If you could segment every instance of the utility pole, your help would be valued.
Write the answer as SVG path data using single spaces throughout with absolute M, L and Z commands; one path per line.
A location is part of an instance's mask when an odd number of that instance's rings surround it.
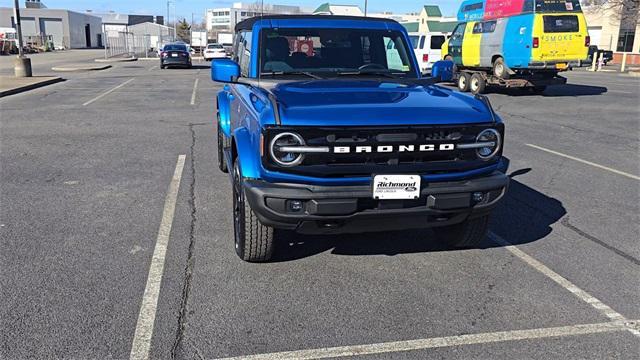
M 365 7 L 364 16 L 367 17 L 368 7 L 368 0 L 365 0 Z
M 24 56 L 21 24 L 20 12 L 19 7 L 19 0 L 14 0 L 14 16 L 16 28 L 18 48 L 19 54 L 14 62 L 14 71 L 15 77 L 32 77 L 32 72 L 31 63 L 30 59 Z

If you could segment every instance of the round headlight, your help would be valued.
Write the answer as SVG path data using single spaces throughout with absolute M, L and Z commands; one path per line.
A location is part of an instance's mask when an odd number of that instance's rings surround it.
M 281 133 L 275 136 L 270 143 L 269 150 L 272 159 L 279 165 L 285 167 L 291 167 L 299 165 L 304 159 L 304 155 L 300 153 L 293 153 L 282 151 L 280 150 L 284 147 L 291 147 L 304 146 L 305 144 L 304 140 L 299 134 L 286 132 L 285 133 Z
M 500 134 L 497 130 L 493 129 L 485 129 L 477 136 L 476 141 L 478 143 L 492 143 L 492 145 L 490 146 L 481 147 L 476 149 L 476 153 L 478 157 L 482 160 L 488 160 L 494 157 L 499 151 L 501 147 L 501 138 Z

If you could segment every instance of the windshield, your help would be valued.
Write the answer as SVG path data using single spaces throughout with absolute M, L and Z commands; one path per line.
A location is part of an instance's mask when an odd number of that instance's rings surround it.
M 263 30 L 261 40 L 260 68 L 263 74 L 304 72 L 308 74 L 334 74 L 343 75 L 347 73 L 364 74 L 384 74 L 406 77 L 416 77 L 411 59 L 414 53 L 407 46 L 402 32 L 398 31 L 359 29 L 322 29 L 307 28 L 303 29 L 269 29 Z
M 209 44 L 208 47 L 208 49 L 223 49 L 223 46 L 218 44 Z
M 171 44 L 169 45 L 165 45 L 163 50 L 166 51 L 187 51 L 187 47 L 184 45 L 175 44 Z

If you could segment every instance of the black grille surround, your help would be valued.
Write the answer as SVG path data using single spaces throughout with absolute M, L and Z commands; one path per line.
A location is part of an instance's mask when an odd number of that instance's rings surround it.
M 485 161 L 478 158 L 475 149 L 456 149 L 452 151 L 406 152 L 397 151 L 399 145 L 414 145 L 416 149 L 425 144 L 433 144 L 437 149 L 440 144 L 464 144 L 475 143 L 479 133 L 488 128 L 496 129 L 504 140 L 504 126 L 501 122 L 469 125 L 437 126 L 350 127 L 332 127 L 300 126 L 292 127 L 278 126 L 268 127 L 263 130 L 263 166 L 270 171 L 323 178 L 366 177 L 377 174 L 437 174 L 461 172 L 483 168 L 498 162 L 502 153 L 502 147 L 493 159 Z M 283 167 L 276 164 L 268 155 L 271 141 L 276 135 L 283 132 L 290 132 L 300 134 L 308 147 L 328 147 L 332 150 L 327 153 L 317 153 L 307 154 L 300 165 L 292 167 Z M 355 146 L 371 146 L 374 150 L 370 153 L 354 153 Z M 347 154 L 333 153 L 334 147 L 349 147 L 353 150 Z M 393 146 L 393 152 L 376 152 L 377 146 Z

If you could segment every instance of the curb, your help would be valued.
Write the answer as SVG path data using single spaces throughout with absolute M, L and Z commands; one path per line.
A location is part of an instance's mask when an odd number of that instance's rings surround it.
M 112 67 L 112 65 L 107 64 L 105 65 L 77 65 L 79 66 L 72 65 L 68 65 L 56 66 L 51 68 L 52 71 L 61 72 L 76 72 L 95 71 L 104 70 Z
M 39 82 L 18 87 L 2 91 L 0 91 L 0 98 L 7 96 L 16 94 L 24 92 L 49 85 L 60 82 L 65 81 L 65 79 L 58 77 L 53 77 L 53 78 Z
M 99 58 L 100 59 L 95 59 L 95 62 L 104 63 L 123 62 L 127 62 L 136 61 L 139 59 L 135 57 L 131 57 L 129 58 L 109 58 L 105 59 Z

